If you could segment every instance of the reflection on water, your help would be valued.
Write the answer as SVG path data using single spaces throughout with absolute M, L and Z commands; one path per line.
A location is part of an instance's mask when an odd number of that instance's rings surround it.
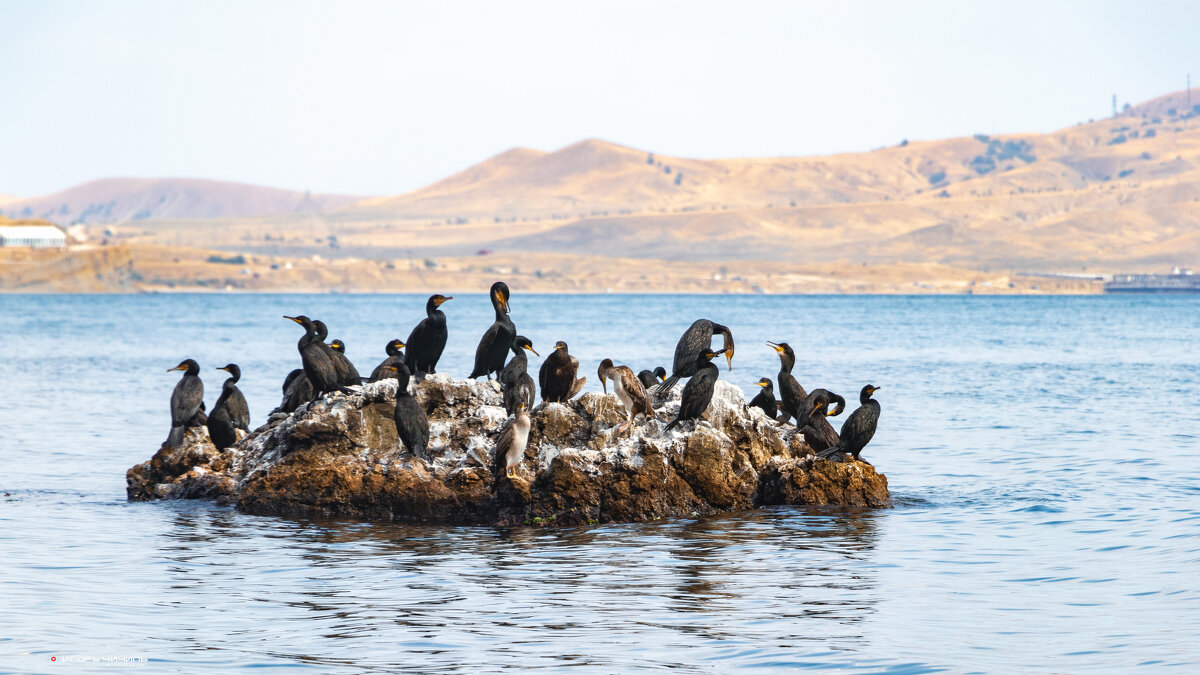
M 770 509 L 721 518 L 568 529 L 459 528 L 255 518 L 220 509 L 184 508 L 176 512 L 156 545 L 171 594 L 154 602 L 180 610 L 179 592 L 206 586 L 205 610 L 219 626 L 244 625 L 224 638 L 218 630 L 202 638 L 200 625 L 166 639 L 176 648 L 236 651 L 248 639 L 274 658 L 331 667 L 346 664 L 345 658 L 329 659 L 311 646 L 333 640 L 374 655 L 366 667 L 390 670 L 419 665 L 437 670 L 508 665 L 525 667 L 582 664 L 619 668 L 733 659 L 744 665 L 765 664 L 836 641 L 848 650 L 865 640 L 863 626 L 880 597 L 873 568 L 866 563 L 878 537 L 877 514 Z M 249 625 L 237 615 L 271 612 L 274 605 L 285 606 L 286 625 Z M 214 592 L 224 610 L 213 611 Z M 265 539 L 274 545 L 255 549 Z
M 408 332 L 379 317 L 420 315 L 425 298 L 408 296 L 0 297 L 0 315 L 20 339 L 7 342 L 0 377 L 11 395 L 0 397 L 0 672 L 109 671 L 105 664 L 50 662 L 51 657 L 146 657 L 153 672 L 267 667 L 329 672 L 457 671 L 581 667 L 600 672 L 664 668 L 704 672 L 776 667 L 898 673 L 1128 670 L 1143 667 L 1191 672 L 1200 667 L 1200 595 L 1193 571 L 1200 565 L 1200 423 L 1193 403 L 1200 394 L 1200 298 L 575 298 L 516 295 L 513 318 L 536 345 L 564 338 L 585 363 L 612 356 L 642 368 L 669 361 L 675 339 L 694 317 L 709 316 L 734 327 L 740 347 L 734 370 L 720 375 L 745 387 L 778 369 L 775 354 L 761 340 L 806 340 L 811 316 L 822 318 L 821 336 L 797 370 L 802 380 L 851 394 L 867 381 L 883 385 L 881 429 L 865 454 L 889 476 L 897 509 L 885 511 L 774 508 L 717 518 L 562 529 L 409 526 L 248 516 L 206 503 L 125 503 L 123 472 L 148 457 L 167 432 L 166 401 L 176 378 L 164 371 L 189 354 L 206 366 L 238 360 L 254 420 L 278 403 L 281 377 L 296 364 L 295 331 L 277 317 L 302 312 L 327 319 L 358 363 L 373 363 L 387 339 Z M 493 318 L 486 297 L 458 296 L 444 370 L 465 373 L 477 338 Z M 208 375 L 211 402 L 221 379 Z M 624 339 L 633 324 L 642 340 Z

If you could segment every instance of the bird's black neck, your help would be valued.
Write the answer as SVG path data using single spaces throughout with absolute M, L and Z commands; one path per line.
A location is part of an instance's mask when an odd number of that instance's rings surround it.
M 408 369 L 402 361 L 396 368 L 396 379 L 398 383 L 397 397 L 411 395 L 408 391 L 411 375 Z
M 439 306 L 435 302 L 434 298 L 431 297 L 427 302 L 426 307 L 427 318 L 434 322 L 441 323 L 445 323 L 445 314 L 438 308 Z
M 514 353 L 513 361 L 519 365 L 522 369 L 526 369 L 528 364 L 527 356 L 523 348 L 514 345 L 511 349 Z

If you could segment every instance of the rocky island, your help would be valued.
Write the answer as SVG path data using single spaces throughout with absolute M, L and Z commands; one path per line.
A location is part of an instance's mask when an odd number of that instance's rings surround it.
M 127 470 L 127 497 L 133 501 L 161 499 L 211 499 L 249 513 L 354 518 L 408 522 L 512 525 L 552 523 L 565 525 L 653 520 L 664 517 L 692 517 L 780 504 L 891 507 L 886 477 L 864 462 L 818 460 L 793 426 L 774 423 L 756 408 L 749 408 L 739 387 L 720 380 L 702 420 L 660 432 L 679 407 L 679 386 L 658 412 L 658 421 L 642 421 L 619 434 L 624 411 L 615 397 L 588 392 L 566 404 L 552 403 L 533 408 L 529 443 L 515 478 L 506 477 L 503 462 L 495 457 L 495 439 L 508 422 L 496 383 L 458 380 L 439 373 L 413 385 L 413 393 L 429 417 L 428 457 L 415 457 L 398 442 L 394 421 L 396 380 L 374 382 L 306 404 L 292 414 L 274 413 L 268 422 L 223 451 L 216 450 L 203 426 L 190 427 L 179 447 L 162 446 L 152 458 Z

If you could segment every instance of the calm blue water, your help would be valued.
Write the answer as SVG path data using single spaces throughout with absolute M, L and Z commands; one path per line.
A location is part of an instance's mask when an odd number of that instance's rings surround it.
M 124 471 L 151 456 L 168 431 L 167 400 L 179 374 L 164 372 L 187 356 L 200 360 L 212 404 L 229 361 L 240 363 L 255 425 L 278 403 L 280 381 L 297 363 L 298 327 L 280 316 L 302 312 L 325 320 L 361 369 L 368 372 L 423 313 L 423 296 L 2 296 L 0 314 L 8 336 L 0 358 L 0 608 L 0 671 L 108 670 L 104 663 L 65 663 L 83 658 L 146 658 L 152 672 L 265 668 L 318 672 L 582 667 L 596 672 L 674 667 L 703 671 L 788 667 L 900 672 L 1200 670 L 1200 410 L 1200 297 L 798 297 L 536 296 L 513 294 L 513 320 L 544 355 L 561 338 L 581 360 L 594 387 L 594 365 L 605 356 L 641 368 L 667 364 L 679 333 L 695 318 L 708 317 L 733 326 L 738 347 L 730 379 L 745 387 L 777 370 L 777 358 L 763 340 L 788 340 L 800 355 L 799 380 L 854 398 L 863 383 L 879 384 L 883 412 L 877 437 L 864 454 L 890 478 L 897 509 L 862 514 L 779 508 L 704 520 L 543 530 L 405 526 L 248 516 L 206 503 L 125 503 Z M 463 376 L 492 309 L 482 293 L 448 302 L 451 339 L 441 370 Z

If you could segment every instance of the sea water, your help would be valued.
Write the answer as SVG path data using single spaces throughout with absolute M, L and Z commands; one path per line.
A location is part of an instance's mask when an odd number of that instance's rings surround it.
M 384 358 L 383 347 L 422 318 L 425 297 L 412 295 L 0 295 L 5 338 L 0 355 L 0 672 L 80 672 L 141 665 L 152 672 L 261 668 L 311 672 L 478 671 L 530 668 L 611 671 L 670 668 L 705 672 L 778 667 L 900 672 L 1200 670 L 1200 297 L 1110 297 L 550 296 L 514 293 L 511 318 L 543 356 L 564 339 L 597 391 L 596 366 L 606 356 L 637 370 L 670 364 L 676 339 L 695 318 L 709 318 L 732 327 L 737 344 L 732 370 L 720 374 L 752 394 L 759 376 L 775 377 L 779 360 L 765 341 L 789 341 L 798 356 L 794 373 L 806 388 L 824 387 L 845 396 L 853 409 L 863 384 L 881 386 L 879 431 L 862 455 L 888 476 L 896 508 L 876 511 L 780 507 L 711 518 L 569 528 L 440 527 L 252 516 L 206 502 L 126 503 L 124 471 L 152 455 L 169 431 L 168 399 L 180 373 L 165 372 L 188 356 L 200 362 L 210 407 L 226 375 L 216 367 L 237 362 L 255 426 L 279 403 L 282 378 L 298 364 L 299 327 L 281 316 L 302 313 L 325 321 L 364 374 Z M 485 294 L 459 296 L 444 305 L 451 337 L 438 371 L 464 377 L 493 312 Z

